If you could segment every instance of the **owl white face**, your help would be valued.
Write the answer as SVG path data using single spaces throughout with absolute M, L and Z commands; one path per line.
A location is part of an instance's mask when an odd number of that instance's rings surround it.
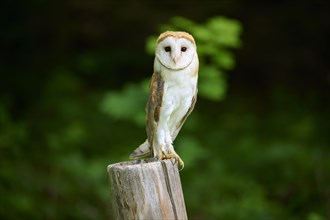
M 185 38 L 177 38 L 170 36 L 167 37 L 159 42 L 156 48 L 156 56 L 160 63 L 164 66 L 169 69 L 175 70 L 182 69 L 186 68 L 192 61 L 196 52 L 196 46 L 189 40 Z

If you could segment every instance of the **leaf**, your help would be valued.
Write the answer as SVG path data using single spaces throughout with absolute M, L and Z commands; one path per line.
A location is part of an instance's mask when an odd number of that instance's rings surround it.
M 202 44 L 202 42 L 206 42 L 206 43 L 210 41 L 212 42 L 212 37 L 213 37 L 211 32 L 206 28 L 203 26 L 199 25 L 197 26 L 196 24 L 196 26 L 192 28 L 192 33 L 197 42 L 200 41 Z M 197 45 L 199 45 L 198 43 Z
M 241 33 L 242 29 L 241 28 L 241 24 L 236 20 L 230 19 L 220 16 L 221 17 L 216 17 L 209 20 L 206 25 L 208 29 L 212 32 L 213 36 L 217 36 L 214 38 L 214 42 L 221 45 L 235 48 L 240 46 L 241 44 L 239 37 Z
M 199 85 L 199 95 L 214 101 L 218 101 L 224 99 L 227 89 L 227 85 L 225 79 L 222 77 L 221 72 L 214 67 L 212 66 L 205 66 L 200 68 L 201 78 L 200 76 Z
M 144 81 L 139 84 L 129 84 L 124 87 L 121 91 L 112 91 L 107 93 L 104 98 L 101 104 L 101 111 L 116 119 L 125 119 L 132 120 L 139 125 L 144 125 L 145 117 L 145 106 L 148 93 L 147 81 Z
M 157 38 L 156 36 L 151 36 L 147 38 L 146 43 L 146 51 L 147 53 L 152 55 L 153 54 L 155 53 L 155 49 Z
M 235 60 L 233 54 L 231 52 L 223 50 L 223 51 L 220 52 L 211 57 L 213 62 L 220 68 L 224 69 L 229 70 L 233 69 L 235 65 Z

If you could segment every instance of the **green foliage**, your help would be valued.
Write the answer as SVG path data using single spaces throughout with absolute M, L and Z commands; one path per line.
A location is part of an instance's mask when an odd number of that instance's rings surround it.
M 105 129 L 92 124 L 107 120 L 94 112 L 95 108 L 92 103 L 98 101 L 94 96 L 87 96 L 81 101 L 82 82 L 69 71 L 60 69 L 53 71 L 53 75 L 45 85 L 43 91 L 43 98 L 39 99 L 39 103 L 32 108 L 29 113 L 30 117 L 23 121 L 13 119 L 8 109 L 11 104 L 0 103 L 0 125 L 1 129 L 0 136 L 0 164 L 2 168 L 0 172 L 1 183 L 0 192 L 1 196 L 0 215 L 2 219 L 103 219 L 106 215 L 109 191 L 107 183 L 106 168 L 109 162 L 108 158 L 99 158 L 92 149 L 95 145 L 99 146 L 97 151 L 102 152 L 102 143 L 97 139 L 106 136 Z M 108 146 L 103 146 L 105 152 Z M 95 207 L 102 207 L 99 211 Z
M 118 92 L 108 92 L 104 98 L 101 104 L 101 110 L 106 114 L 112 116 L 117 119 L 130 119 L 139 125 L 143 126 L 145 123 L 145 104 L 147 100 L 148 92 L 148 84 L 147 80 L 139 84 L 128 84 L 124 87 L 122 91 Z
M 106 34 L 102 45 L 102 31 L 96 31 L 98 26 L 84 25 L 82 29 L 77 28 L 81 22 L 62 22 L 62 16 L 52 17 L 58 14 L 50 13 L 49 19 L 57 28 L 53 28 L 37 16 L 27 20 L 23 28 L 13 25 L 5 33 L 15 37 L 8 44 L 11 50 L 3 53 L 12 61 L 0 66 L 2 72 L 0 102 L 0 219 L 111 219 L 109 185 L 106 169 L 107 165 L 128 159 L 128 154 L 146 139 L 144 120 L 149 78 L 135 84 L 133 73 L 127 74 L 127 67 L 135 71 L 141 63 L 146 63 L 144 70 L 153 64 L 135 55 L 143 52 L 122 49 L 102 48 L 107 42 Z M 241 46 L 240 37 L 241 27 L 238 21 L 222 17 L 211 18 L 202 25 L 181 17 L 175 17 L 166 25 L 161 26 L 160 32 L 167 30 L 185 30 L 193 34 L 196 39 L 200 59 L 199 98 L 195 108 L 174 143 L 176 150 L 185 162 L 185 169 L 180 173 L 189 219 L 260 220 L 329 220 L 329 184 L 330 180 L 329 117 L 325 94 L 308 87 L 309 83 L 322 83 L 310 76 L 303 86 L 305 96 L 300 93 L 298 80 L 285 84 L 277 76 L 278 71 L 291 74 L 292 66 L 286 64 L 274 72 L 265 72 L 272 83 L 251 93 L 244 80 L 235 83 L 236 87 L 227 84 L 228 72 L 235 67 L 235 50 Z M 38 7 L 22 7 L 18 17 L 31 18 L 24 14 L 35 8 L 36 15 L 41 14 L 40 7 L 46 6 L 54 12 L 66 7 L 62 4 L 37 4 Z M 91 51 L 74 51 L 69 42 L 75 38 L 79 44 L 85 45 L 87 38 L 96 40 L 90 43 L 102 46 Z M 155 35 L 147 39 L 147 51 L 154 51 Z M 119 82 L 127 82 L 127 76 L 132 78 L 118 90 Z M 273 54 L 259 54 L 255 56 L 270 56 L 273 60 Z M 85 39 L 78 37 L 90 33 Z M 63 59 L 66 63 L 60 63 L 57 59 Z M 234 90 L 227 94 L 227 88 Z M 54 39 L 54 44 L 46 44 Z M 308 43 L 304 42 L 304 47 L 308 48 Z M 39 33 L 47 39 L 40 38 Z M 48 38 L 50 32 L 54 37 Z M 123 38 L 122 44 L 128 40 Z

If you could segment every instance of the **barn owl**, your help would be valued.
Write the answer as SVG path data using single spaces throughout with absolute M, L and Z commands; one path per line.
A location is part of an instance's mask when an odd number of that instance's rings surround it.
M 151 78 L 149 93 L 146 109 L 146 120 L 147 140 L 136 149 L 130 156 L 131 159 L 137 159 L 151 154 L 158 160 L 175 158 L 179 165 L 179 169 L 183 169 L 184 163 L 177 153 L 176 153 L 172 144 L 188 116 L 192 111 L 195 105 L 197 97 L 197 85 L 199 62 L 194 38 L 189 34 L 185 32 L 176 32 L 169 31 L 162 33 L 158 38 L 155 53 L 154 68 L 154 72 Z

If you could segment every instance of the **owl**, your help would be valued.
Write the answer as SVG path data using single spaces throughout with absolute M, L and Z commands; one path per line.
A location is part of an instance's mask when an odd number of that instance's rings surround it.
M 149 93 L 146 109 L 146 122 L 147 140 L 136 149 L 133 152 L 130 156 L 131 159 L 138 159 L 146 156 L 150 154 L 158 160 L 175 158 L 179 165 L 180 171 L 184 166 L 183 161 L 175 151 L 173 146 L 173 142 L 177 136 L 181 128 L 189 115 L 192 111 L 195 105 L 197 97 L 197 86 L 199 62 L 194 38 L 189 34 L 185 32 L 176 32 L 168 31 L 163 33 L 158 37 L 155 51 L 154 72 L 151 78 Z

